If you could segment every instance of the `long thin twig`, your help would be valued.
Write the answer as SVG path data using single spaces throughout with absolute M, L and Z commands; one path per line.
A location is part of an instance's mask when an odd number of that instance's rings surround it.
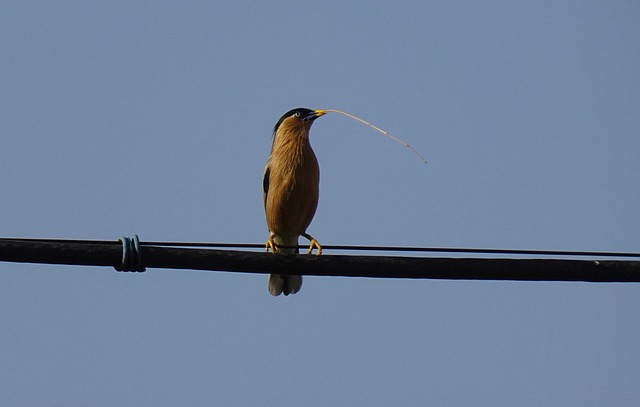
M 328 112 L 332 112 L 341 114 L 351 118 L 360 122 L 376 130 L 407 148 L 411 151 L 422 161 L 427 164 L 426 159 L 419 153 L 409 144 L 386 131 L 376 126 L 365 120 L 346 112 L 340 110 L 334 109 L 324 109 L 321 111 Z

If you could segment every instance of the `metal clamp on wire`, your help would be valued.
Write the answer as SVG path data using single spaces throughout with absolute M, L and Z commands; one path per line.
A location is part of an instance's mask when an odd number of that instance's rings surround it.
M 121 265 L 113 267 L 118 271 L 133 272 L 144 272 L 146 269 L 142 263 L 142 260 L 139 240 L 138 235 L 133 235 L 132 238 L 122 236 L 117 240 L 122 243 L 123 251 Z

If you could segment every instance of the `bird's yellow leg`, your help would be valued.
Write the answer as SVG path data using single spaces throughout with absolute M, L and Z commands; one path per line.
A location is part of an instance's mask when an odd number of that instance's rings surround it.
M 275 235 L 274 233 L 270 233 L 269 239 L 267 241 L 265 245 L 266 249 L 267 252 L 271 251 L 275 254 L 279 252 L 277 245 L 274 240 Z
M 301 235 L 310 241 L 310 245 L 307 254 L 312 254 L 314 248 L 318 249 L 316 255 L 321 255 L 322 251 L 322 247 L 318 241 L 310 235 L 306 233 L 304 233 Z

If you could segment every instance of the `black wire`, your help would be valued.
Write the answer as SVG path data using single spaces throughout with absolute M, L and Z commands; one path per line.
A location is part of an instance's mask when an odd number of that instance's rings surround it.
M 323 245 L 323 250 L 358 251 L 408 252 L 437 253 L 491 254 L 530 255 L 557 256 L 607 257 L 623 257 L 640 258 L 640 253 L 622 252 L 580 251 L 548 250 L 508 249 L 473 248 L 426 247 L 382 246 L 350 245 Z M 182 247 L 235 248 L 258 249 L 265 249 L 265 244 L 241 243 L 199 242 L 163 242 L 141 241 L 140 246 Z M 99 244 L 121 245 L 120 241 L 88 240 L 59 239 L 18 238 L 0 238 L 0 240 L 23 241 L 32 241 L 54 243 Z M 297 246 L 301 249 L 305 249 L 309 246 Z
M 322 245 L 323 250 L 365 251 L 411 252 L 455 253 L 488 254 L 514 254 L 521 255 L 574 256 L 597 257 L 636 257 L 640 258 L 640 253 L 620 252 L 576 251 L 544 250 L 497 249 L 477 248 L 459 248 L 437 247 L 415 247 L 393 246 L 374 246 L 352 245 Z M 222 243 L 192 243 L 146 242 L 143 244 L 159 246 L 217 247 L 224 248 L 265 248 L 264 244 Z M 302 249 L 309 247 L 307 246 L 297 246 Z

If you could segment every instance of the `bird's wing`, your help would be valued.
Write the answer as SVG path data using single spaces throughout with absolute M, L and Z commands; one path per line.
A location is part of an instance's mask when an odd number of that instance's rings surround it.
M 265 168 L 265 170 L 263 180 L 263 204 L 266 205 L 267 196 L 269 188 L 269 184 L 270 168 L 268 164 Z

